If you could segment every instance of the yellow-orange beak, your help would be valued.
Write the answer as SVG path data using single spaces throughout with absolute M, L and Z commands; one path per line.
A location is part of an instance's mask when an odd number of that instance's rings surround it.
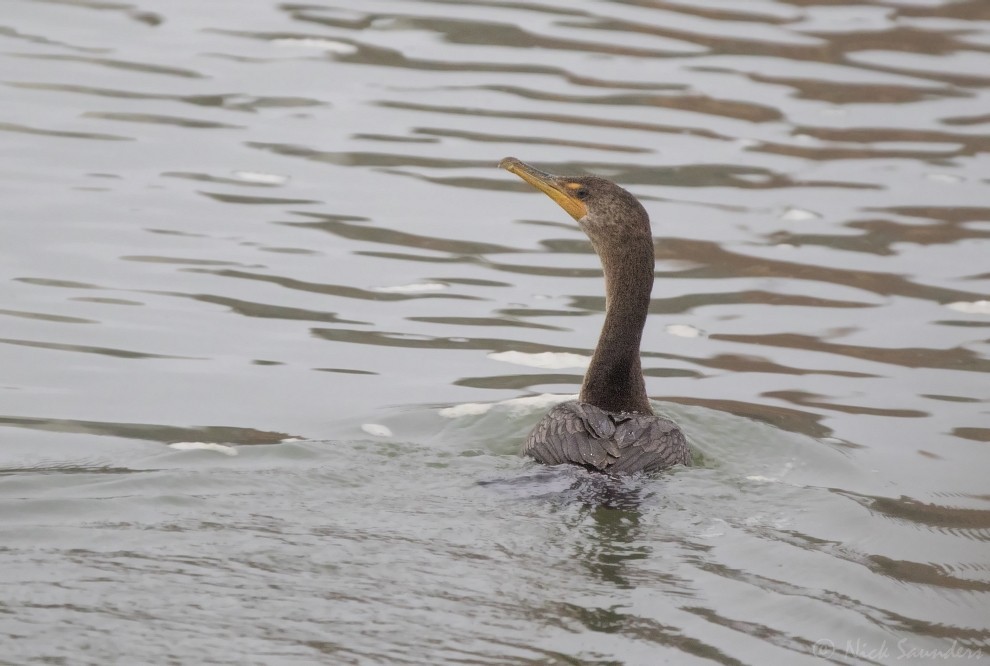
M 575 196 L 575 190 L 579 189 L 580 185 L 567 183 L 565 179 L 539 170 L 513 157 L 508 157 L 501 160 L 498 166 L 518 176 L 531 185 L 546 194 L 559 205 L 576 220 L 581 220 L 587 215 L 588 210 L 584 202 Z

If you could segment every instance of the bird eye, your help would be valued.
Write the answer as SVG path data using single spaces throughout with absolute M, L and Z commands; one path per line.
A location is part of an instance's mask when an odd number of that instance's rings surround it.
M 575 196 L 580 199 L 586 199 L 589 195 L 589 191 L 585 188 L 581 188 L 575 191 Z

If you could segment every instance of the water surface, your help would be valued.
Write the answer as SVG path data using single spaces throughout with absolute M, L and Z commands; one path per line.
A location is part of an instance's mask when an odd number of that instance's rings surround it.
M 990 501 L 986 481 L 990 435 L 990 157 L 990 7 L 982 0 L 850 3 L 605 1 L 317 3 L 10 1 L 0 22 L 0 195 L 0 442 L 0 641 L 4 663 L 722 663 L 972 663 L 990 652 Z M 552 402 L 576 392 L 605 310 L 599 264 L 584 236 L 555 205 L 494 165 L 508 154 L 560 173 L 595 173 L 615 179 L 643 200 L 653 219 L 658 273 L 642 352 L 647 387 L 659 410 L 678 420 L 689 434 L 699 465 L 658 476 L 609 482 L 577 470 L 541 468 L 516 456 L 520 442 Z

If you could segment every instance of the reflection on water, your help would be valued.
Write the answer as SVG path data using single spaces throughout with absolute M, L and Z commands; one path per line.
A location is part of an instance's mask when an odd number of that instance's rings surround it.
M 990 5 L 983 0 L 866 4 L 779 0 L 749 3 L 600 0 L 583 4 L 372 0 L 358 6 L 252 2 L 147 4 L 15 0 L 0 19 L 3 173 L 0 382 L 3 644 L 11 662 L 216 661 L 374 663 L 815 663 L 888 663 L 942 651 L 944 659 L 985 659 L 990 646 L 987 492 L 988 376 Z M 605 480 L 579 470 L 539 469 L 514 454 L 548 404 L 576 391 L 605 309 L 600 268 L 586 238 L 554 207 L 494 167 L 508 153 L 560 173 L 598 173 L 628 186 L 654 219 L 657 275 L 642 359 L 650 395 L 688 432 L 701 464 L 652 479 Z M 169 449 L 176 442 L 237 445 L 235 457 L 207 448 Z

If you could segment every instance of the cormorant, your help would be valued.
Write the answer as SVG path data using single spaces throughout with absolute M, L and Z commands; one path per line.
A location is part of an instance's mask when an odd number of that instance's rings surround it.
M 654 276 L 654 246 L 648 213 L 635 197 L 611 181 L 597 176 L 565 177 L 546 173 L 509 156 L 498 164 L 547 195 L 575 219 L 591 241 L 605 271 L 606 315 L 599 339 L 577 401 L 564 402 L 551 409 L 529 435 L 522 452 L 549 466 L 568 463 L 611 474 L 657 471 L 678 464 L 690 465 L 692 457 L 683 434 L 674 421 L 654 415 L 647 395 L 640 360 L 640 342 L 648 311 Z

